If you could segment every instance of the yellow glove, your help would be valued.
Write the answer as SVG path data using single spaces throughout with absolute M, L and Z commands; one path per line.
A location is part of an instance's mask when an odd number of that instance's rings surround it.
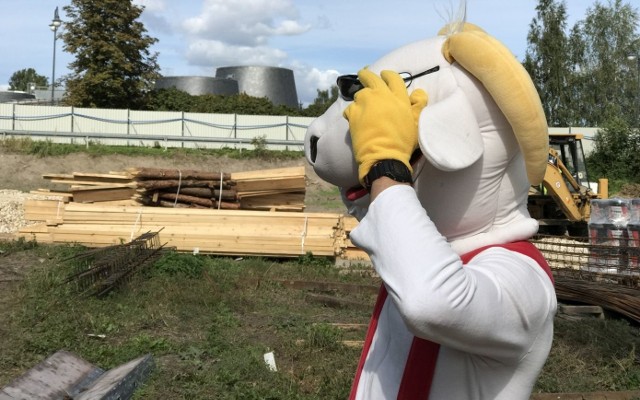
M 356 161 L 359 167 L 359 179 L 361 183 L 375 162 L 386 159 L 392 159 L 401 161 L 412 171 L 409 160 L 418 143 L 418 120 L 420 113 L 427 103 L 427 94 L 421 89 L 415 89 L 409 97 L 404 80 L 395 72 L 386 70 L 381 72 L 381 77 L 366 69 L 359 70 L 358 76 L 365 88 L 357 92 L 354 97 L 354 102 L 345 109 L 343 115 L 349 122 L 353 150 Z

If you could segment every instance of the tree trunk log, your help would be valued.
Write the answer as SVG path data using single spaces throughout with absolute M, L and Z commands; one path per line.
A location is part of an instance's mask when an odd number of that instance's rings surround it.
M 178 202 L 187 203 L 197 205 L 202 207 L 218 209 L 218 202 L 214 200 L 201 198 L 199 197 L 184 195 L 177 195 L 174 193 L 160 193 L 160 199 L 171 200 L 176 201 L 176 197 Z M 240 209 L 240 204 L 236 203 L 228 202 L 220 202 L 220 209 Z
M 204 198 L 186 195 L 181 194 L 169 193 L 161 193 L 160 196 L 161 199 L 169 200 L 178 201 L 182 203 L 196 204 L 205 207 L 210 208 L 214 208 L 215 204 L 214 200 Z
M 198 188 L 189 187 L 180 189 L 178 194 L 182 194 L 216 200 L 218 200 L 220 196 L 220 190 L 215 189 L 211 188 Z M 237 196 L 235 191 L 231 190 L 222 190 L 222 200 L 228 200 L 233 201 L 237 200 Z M 178 192 L 177 188 L 168 188 L 161 191 L 169 194 L 173 189 L 174 194 Z
M 145 180 L 150 179 L 160 180 L 169 179 L 181 179 L 210 180 L 220 180 L 221 176 L 223 180 L 229 180 L 231 176 L 231 173 L 210 172 L 194 170 L 162 169 L 158 168 L 135 168 L 128 171 L 136 178 Z
M 136 181 L 136 187 L 148 190 L 155 190 L 171 188 L 178 188 L 197 187 L 220 188 L 220 181 L 194 180 L 146 180 L 144 181 Z M 223 181 L 223 189 L 227 189 L 230 187 Z

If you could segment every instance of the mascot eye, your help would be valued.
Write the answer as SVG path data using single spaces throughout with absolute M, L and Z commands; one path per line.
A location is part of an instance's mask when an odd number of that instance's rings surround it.
M 336 83 L 341 97 L 347 101 L 353 101 L 355 93 L 364 88 L 364 86 L 359 80 L 357 75 L 352 74 L 339 76 Z M 427 70 L 414 75 L 408 72 L 400 72 L 399 74 L 406 83 L 407 89 L 411 84 L 414 79 L 439 71 L 440 67 L 436 66 Z

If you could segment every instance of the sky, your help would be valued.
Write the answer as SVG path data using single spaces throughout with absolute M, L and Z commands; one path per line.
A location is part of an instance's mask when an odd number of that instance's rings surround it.
M 135 4 L 146 7 L 141 17 L 149 36 L 159 39 L 151 50 L 159 53 L 158 60 L 163 76 L 215 76 L 216 67 L 250 65 L 276 66 L 293 69 L 299 100 L 306 105 L 311 103 L 319 90 L 329 89 L 339 74 L 354 73 L 394 49 L 415 41 L 434 36 L 447 21 L 452 10 L 458 8 L 458 0 L 167 0 L 134 0 Z M 6 90 L 12 73 L 27 68 L 34 68 L 38 74 L 51 78 L 53 71 L 54 38 L 49 26 L 57 6 L 63 23 L 69 21 L 62 7 L 70 5 L 70 0 L 0 0 L 3 18 L 0 24 L 0 90 Z M 521 60 L 525 57 L 529 26 L 535 16 L 536 0 L 467 0 L 467 21 L 478 25 L 502 42 Z M 569 27 L 584 19 L 588 9 L 596 0 L 566 0 Z M 69 73 L 68 65 L 73 59 L 72 55 L 63 51 L 63 41 L 58 39 L 55 48 L 55 79 Z

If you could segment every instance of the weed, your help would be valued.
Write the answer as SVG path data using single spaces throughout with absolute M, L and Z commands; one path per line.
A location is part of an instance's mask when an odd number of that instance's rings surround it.
M 331 349 L 335 349 L 341 345 L 340 342 L 343 336 L 341 331 L 336 327 L 323 323 L 308 326 L 307 333 L 307 345 L 312 348 L 320 350 Z
M 152 273 L 155 274 L 165 274 L 171 276 L 179 275 L 194 278 L 201 277 L 203 273 L 206 263 L 205 257 L 179 253 L 175 252 L 169 252 L 155 263 Z
M 312 252 L 306 252 L 304 256 L 299 256 L 296 260 L 297 264 L 307 267 L 314 268 L 325 268 L 330 267 L 333 265 L 331 260 L 326 257 L 318 257 L 314 256 Z
M 261 135 L 263 136 L 258 136 L 254 137 L 251 141 L 251 143 L 254 147 L 254 152 L 259 155 L 264 155 L 266 151 L 267 147 L 266 135 Z
M 38 243 L 34 240 L 28 240 L 23 237 L 17 238 L 19 239 L 8 241 L 0 241 L 0 256 L 5 256 L 14 253 L 27 250 L 33 249 L 37 247 Z

